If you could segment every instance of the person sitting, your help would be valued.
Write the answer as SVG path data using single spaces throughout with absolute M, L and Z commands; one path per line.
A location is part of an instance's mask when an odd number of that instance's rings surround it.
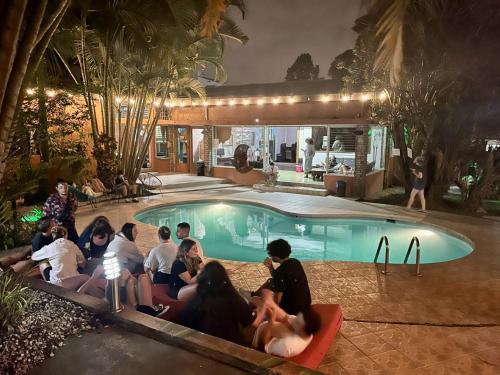
M 47 199 L 43 207 L 44 216 L 49 217 L 54 217 L 57 224 L 66 228 L 68 232 L 68 238 L 72 241 L 76 243 L 79 238 L 75 225 L 75 212 L 78 207 L 78 203 L 74 195 L 70 192 L 68 192 L 68 184 L 62 179 L 56 183 L 56 193 L 50 195 Z
M 32 253 L 33 253 L 39 250 L 43 247 L 53 242 L 51 230 L 55 225 L 55 219 L 48 217 L 44 217 L 39 220 L 37 228 L 38 230 L 32 240 Z
M 278 178 L 279 170 L 275 163 L 271 161 L 267 167 L 263 171 L 266 176 L 266 180 L 265 181 L 266 185 L 270 185 L 272 186 L 276 185 L 277 180 Z
M 309 308 L 295 315 L 288 314 L 273 302 L 271 292 L 268 298 L 264 297 L 266 309 L 267 321 L 261 323 L 256 330 L 252 344 L 252 347 L 273 355 L 287 358 L 298 355 L 304 351 L 311 342 L 314 336 L 321 328 L 321 318 L 318 313 L 311 308 Z
M 232 284 L 224 267 L 218 261 L 210 261 L 199 275 L 195 295 L 189 302 L 181 314 L 179 324 L 238 344 L 245 345 L 251 343 L 245 337 L 243 329 L 250 326 L 258 327 L 264 316 L 265 309 L 262 304 L 256 305 L 248 304 L 237 291 Z
M 78 272 L 78 267 L 85 267 L 86 261 L 80 249 L 71 241 L 67 239 L 68 235 L 67 229 L 61 226 L 57 226 L 52 229 L 53 242 L 32 254 L 32 259 L 36 261 L 47 259 L 51 267 L 49 282 L 67 289 L 83 293 L 87 291 L 91 295 L 102 298 L 103 292 L 94 282 L 99 275 L 99 271 L 94 273 L 92 277 Z
M 324 162 L 321 163 L 323 168 L 325 168 L 326 171 L 330 173 L 333 172 L 337 164 L 337 161 L 335 156 L 330 157 L 326 157 Z
M 91 183 L 88 180 L 84 179 L 83 179 L 81 192 L 82 191 L 85 194 L 91 197 L 95 197 L 93 198 L 99 197 L 103 195 L 103 192 L 93 190 Z
M 169 228 L 165 226 L 161 226 L 158 231 L 158 235 L 160 242 L 160 244 L 151 250 L 144 264 L 145 273 L 151 276 L 152 273 L 151 281 L 155 284 L 169 284 L 170 280 L 170 275 L 173 262 L 175 261 L 178 249 L 176 244 L 171 239 L 171 232 Z
M 271 242 L 267 245 L 267 250 L 269 257 L 265 259 L 264 263 L 273 278 L 264 284 L 259 291 L 264 288 L 273 290 L 275 302 L 285 311 L 289 314 L 297 314 L 309 308 L 311 304 L 311 296 L 307 278 L 301 263 L 296 259 L 289 257 L 291 253 L 291 246 L 285 239 L 278 239 Z M 273 262 L 280 263 L 279 267 L 274 269 Z
M 176 259 L 172 265 L 169 286 L 168 295 L 172 298 L 179 300 L 187 300 L 193 297 L 196 292 L 197 283 L 199 272 L 203 267 L 203 263 L 199 256 L 198 247 L 195 241 L 191 239 L 184 239 L 179 246 Z
M 131 273 L 142 272 L 144 257 L 140 252 L 135 242 L 138 234 L 138 230 L 136 225 L 132 223 L 126 223 L 122 226 L 121 230 L 108 245 L 106 252 L 115 252 L 123 270 L 123 268 L 128 269 Z
M 126 198 L 125 202 L 140 202 L 137 198 L 137 185 L 133 184 L 130 184 L 128 180 L 125 176 L 122 171 L 119 171 L 117 177 L 115 181 L 116 188 L 122 196 Z
M 339 136 L 337 136 L 336 135 L 335 140 L 332 145 L 332 151 L 336 151 L 338 152 L 343 151 L 344 146 Z
M 87 257 L 97 258 L 101 258 L 110 242 L 114 239 L 115 231 L 109 222 L 108 218 L 104 216 L 98 216 L 89 224 L 88 224 L 82 232 L 80 237 L 76 244 Z M 95 232 L 97 228 L 101 228 L 96 232 Z
M 197 239 L 193 238 L 190 237 L 190 224 L 186 222 L 182 222 L 177 225 L 176 235 L 177 239 L 183 240 L 186 239 L 190 239 L 194 241 L 197 245 L 198 250 L 198 254 L 201 260 L 204 261 L 204 252 L 202 247 L 200 243 Z
M 109 193 L 111 190 L 106 188 L 102 181 L 96 176 L 95 176 L 91 179 L 90 183 L 92 188 L 95 192 L 105 194 L 105 193 Z

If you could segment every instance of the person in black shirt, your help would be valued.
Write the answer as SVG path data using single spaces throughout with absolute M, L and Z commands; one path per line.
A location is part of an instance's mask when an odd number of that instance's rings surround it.
M 55 224 L 55 220 L 49 217 L 45 217 L 40 219 L 38 223 L 38 231 L 32 240 L 32 253 L 33 253 L 39 250 L 44 246 L 49 244 L 53 242 L 51 231 L 52 228 Z
M 196 295 L 191 299 L 180 317 L 180 324 L 193 329 L 242 345 L 250 344 L 250 340 L 245 338 L 245 327 L 258 327 L 262 321 L 265 313 L 265 307 L 262 303 L 257 306 L 246 302 L 233 286 L 224 267 L 219 262 L 213 261 L 207 264 L 199 275 Z
M 277 239 L 268 244 L 267 249 L 269 257 L 264 261 L 264 265 L 269 269 L 272 277 L 271 287 L 275 294 L 274 295 L 275 302 L 285 311 L 289 314 L 295 315 L 309 308 L 311 304 L 311 296 L 306 275 L 301 264 L 297 259 L 289 258 L 291 252 L 291 248 L 288 242 L 282 239 Z M 273 262 L 280 263 L 279 267 L 274 270 Z
M 180 300 L 187 300 L 193 297 L 196 292 L 196 284 L 198 280 L 199 272 L 203 267 L 204 265 L 199 256 L 198 248 L 196 242 L 190 239 L 184 239 L 179 246 L 176 259 L 172 265 L 170 277 L 168 295 L 172 298 Z
M 414 202 L 416 196 L 418 195 L 421 205 L 421 209 L 424 213 L 426 211 L 425 190 L 426 184 L 426 180 L 424 164 L 424 157 L 417 157 L 414 162 L 415 164 L 415 168 L 412 168 L 411 171 L 415 178 L 413 188 L 410 194 L 410 197 L 407 205 L 407 209 L 411 209 Z

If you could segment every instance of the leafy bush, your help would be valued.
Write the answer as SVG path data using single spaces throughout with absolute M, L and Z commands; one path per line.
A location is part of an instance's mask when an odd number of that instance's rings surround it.
M 97 173 L 99 178 L 107 187 L 111 187 L 118 170 L 117 147 L 117 143 L 115 138 L 104 135 L 100 135 L 98 141 L 94 146 L 93 155 L 97 162 Z
M 32 300 L 29 295 L 28 288 L 21 285 L 19 277 L 11 270 L 0 273 L 0 332 L 10 331 L 14 326 L 20 322 L 26 309 Z

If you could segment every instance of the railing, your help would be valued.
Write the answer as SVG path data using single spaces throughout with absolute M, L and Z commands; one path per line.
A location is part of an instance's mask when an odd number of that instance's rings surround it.
M 420 244 L 418 237 L 414 236 L 411 241 L 409 246 L 404 260 L 404 265 L 405 263 L 406 265 L 412 250 L 414 244 L 416 244 L 416 276 L 420 277 L 422 275 L 420 271 L 420 259 L 421 255 Z
M 385 275 L 389 275 L 391 273 L 388 271 L 389 257 L 390 253 L 389 246 L 389 242 L 387 236 L 382 236 L 380 239 L 376 253 L 374 260 L 375 265 L 376 264 L 380 253 L 381 247 L 383 242 L 385 242 L 385 248 L 386 246 L 385 255 L 384 269 L 380 272 Z

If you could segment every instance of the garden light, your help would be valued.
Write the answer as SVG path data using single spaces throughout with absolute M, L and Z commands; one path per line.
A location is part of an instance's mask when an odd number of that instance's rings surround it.
M 121 274 L 120 265 L 115 252 L 109 252 L 104 254 L 103 266 L 104 268 L 105 277 L 108 281 L 108 287 L 111 287 L 111 297 L 110 306 L 112 312 L 118 312 L 122 310 L 122 306 L 120 302 L 119 283 L 119 279 Z

